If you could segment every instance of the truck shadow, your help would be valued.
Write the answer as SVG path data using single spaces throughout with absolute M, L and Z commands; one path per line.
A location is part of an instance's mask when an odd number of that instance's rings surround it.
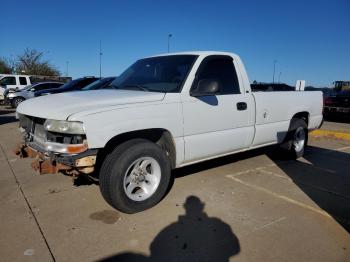
M 231 227 L 220 219 L 215 217 L 209 217 L 204 210 L 205 203 L 195 196 L 188 196 L 183 206 L 186 212 L 185 215 L 180 215 L 177 221 L 167 226 L 158 233 L 149 246 L 150 252 L 150 257 L 143 254 L 128 252 L 120 253 L 110 257 L 105 258 L 98 261 L 135 261 L 139 262 L 146 261 L 157 261 L 161 262 L 165 261 L 169 262 L 174 261 L 216 261 L 220 262 L 229 261 L 229 258 L 240 253 L 240 244 L 238 239 L 231 229 Z
M 316 204 L 330 215 L 346 230 L 350 233 L 350 174 L 349 170 L 350 154 L 344 152 L 316 147 L 310 145 L 306 150 L 304 157 L 306 161 L 286 160 L 275 147 L 269 147 L 250 151 L 216 159 L 185 167 L 174 171 L 175 178 L 186 176 L 206 170 L 237 162 L 237 161 L 265 154 L 292 180 L 295 185 L 299 188 Z
M 274 152 L 267 154 L 283 172 L 316 204 L 330 215 L 346 230 L 350 233 L 350 174 L 349 170 L 350 154 L 344 152 L 311 146 L 309 146 L 306 151 L 304 157 L 305 161 L 285 161 Z
M 342 114 L 344 115 L 326 115 L 324 116 L 324 120 L 330 122 L 346 123 L 350 123 L 350 116 L 348 115 Z
M 246 159 L 265 154 L 267 152 L 271 152 L 275 149 L 272 147 L 265 147 L 267 148 L 262 148 L 256 149 L 249 151 L 244 152 L 226 156 L 210 160 L 209 160 L 196 164 L 189 165 L 182 168 L 179 168 L 172 171 L 173 172 L 173 176 L 175 179 L 196 173 L 206 170 L 234 163 L 238 161 Z

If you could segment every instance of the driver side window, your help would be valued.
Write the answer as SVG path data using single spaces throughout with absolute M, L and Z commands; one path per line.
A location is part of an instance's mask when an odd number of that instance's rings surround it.
M 1 86 L 12 85 L 16 85 L 16 78 L 14 77 L 3 77 L 5 78 L 1 79 L 0 84 Z
M 236 94 L 240 94 L 239 84 L 235 68 L 234 69 L 233 59 L 228 56 L 211 56 L 204 59 L 201 65 L 198 70 L 198 74 L 194 83 L 193 89 L 198 84 L 200 80 L 207 79 L 211 79 L 217 81 L 219 84 L 219 90 L 217 95 Z

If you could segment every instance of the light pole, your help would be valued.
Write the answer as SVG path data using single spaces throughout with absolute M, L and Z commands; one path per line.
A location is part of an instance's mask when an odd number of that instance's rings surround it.
M 170 51 L 170 39 L 172 36 L 172 34 L 168 34 L 168 54 Z
M 273 82 L 274 84 L 275 75 L 275 71 L 277 60 L 274 60 L 273 63 Z
M 279 83 L 281 83 L 281 76 L 282 72 L 279 72 Z
M 66 61 L 66 77 L 68 77 L 68 71 L 69 61 Z
M 102 72 L 101 74 L 101 67 L 102 57 L 102 53 L 101 40 L 100 41 L 100 45 L 99 60 L 99 74 L 101 79 Z

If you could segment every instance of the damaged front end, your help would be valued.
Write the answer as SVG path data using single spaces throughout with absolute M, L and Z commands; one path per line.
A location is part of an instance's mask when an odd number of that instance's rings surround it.
M 60 172 L 64 172 L 75 177 L 81 174 L 92 174 L 96 163 L 97 149 L 89 149 L 86 141 L 86 137 L 82 123 L 78 122 L 58 121 L 39 118 L 18 114 L 23 141 L 15 148 L 14 153 L 22 158 L 29 157 L 34 159 L 31 166 L 35 170 L 41 174 L 54 174 Z

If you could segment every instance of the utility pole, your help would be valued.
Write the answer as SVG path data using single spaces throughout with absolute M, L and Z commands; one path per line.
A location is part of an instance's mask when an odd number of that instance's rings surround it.
M 274 85 L 275 75 L 275 71 L 277 60 L 274 60 L 273 63 L 273 83 Z
M 170 39 L 172 36 L 172 34 L 168 34 L 168 54 L 170 51 Z
M 66 77 L 68 77 L 68 74 L 69 70 L 68 72 L 69 61 L 66 61 Z
M 100 39 L 100 45 L 99 60 L 99 73 L 100 79 L 102 75 L 101 68 L 102 56 L 102 52 L 101 41 Z
M 281 83 L 281 76 L 282 72 L 280 72 L 279 75 L 279 83 Z

